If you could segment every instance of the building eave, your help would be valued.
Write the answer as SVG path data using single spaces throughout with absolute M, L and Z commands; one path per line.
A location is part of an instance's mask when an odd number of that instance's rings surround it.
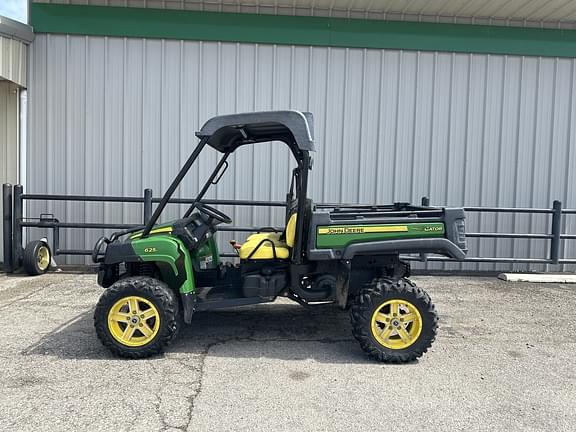
M 0 15 L 0 36 L 8 37 L 22 42 L 26 44 L 30 44 L 34 39 L 34 33 L 32 27 L 14 20 L 8 18 Z

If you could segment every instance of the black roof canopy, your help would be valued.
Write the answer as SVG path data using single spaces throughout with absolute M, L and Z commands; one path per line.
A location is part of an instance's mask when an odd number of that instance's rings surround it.
M 232 152 L 242 145 L 271 141 L 282 141 L 290 146 L 294 146 L 301 150 L 314 151 L 314 130 L 312 113 L 288 110 L 286 111 L 268 111 L 216 116 L 207 121 L 196 134 L 200 138 L 208 138 L 208 144 L 220 152 Z

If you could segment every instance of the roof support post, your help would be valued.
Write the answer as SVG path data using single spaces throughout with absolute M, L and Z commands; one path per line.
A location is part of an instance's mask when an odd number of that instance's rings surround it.
M 297 158 L 299 161 L 299 166 L 301 167 L 299 179 L 300 183 L 300 187 L 298 199 L 298 216 L 296 224 L 296 241 L 292 256 L 293 262 L 299 265 L 302 261 L 302 255 L 303 245 L 305 237 L 304 232 L 304 222 L 305 216 L 307 195 L 308 173 L 310 166 L 310 157 L 308 151 L 301 151 L 302 154 L 301 158 Z
M 141 238 L 148 236 L 151 230 L 156 223 L 171 197 L 197 158 L 208 141 L 209 137 L 203 137 L 198 144 L 176 177 L 171 184 L 157 207 L 143 230 Z
M 186 212 L 183 218 L 188 218 L 196 206 L 197 203 L 201 201 L 204 196 L 211 185 L 214 184 L 213 182 L 217 175 L 222 175 L 224 172 L 220 173 L 221 168 L 226 162 L 231 152 L 226 152 L 223 156 L 206 182 L 204 186 Z

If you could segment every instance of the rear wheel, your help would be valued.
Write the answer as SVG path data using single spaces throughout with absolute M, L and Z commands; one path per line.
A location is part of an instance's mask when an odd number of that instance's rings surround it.
M 122 357 L 133 358 L 144 358 L 160 353 L 176 336 L 181 325 L 179 303 L 176 294 L 164 283 L 156 279 L 148 277 L 129 277 L 115 283 L 103 293 L 97 305 L 94 315 L 94 320 L 97 336 L 106 347 L 114 354 Z
M 35 240 L 28 243 L 25 248 L 23 254 L 23 267 L 27 274 L 32 276 L 44 274 L 49 268 L 52 258 L 51 251 L 47 243 L 41 240 Z
M 381 278 L 372 280 L 358 295 L 351 307 L 351 318 L 354 336 L 360 343 L 362 349 L 375 359 L 386 362 L 407 362 L 415 360 L 424 354 L 432 344 L 436 335 L 438 318 L 434 307 L 427 293 L 407 279 L 401 279 L 397 281 Z

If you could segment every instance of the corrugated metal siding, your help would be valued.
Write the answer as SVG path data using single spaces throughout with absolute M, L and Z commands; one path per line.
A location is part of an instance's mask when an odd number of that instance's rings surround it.
M 13 82 L 25 88 L 27 84 L 27 71 L 26 66 L 27 46 L 22 42 L 6 37 L 0 35 L 0 78 L 2 78 Z
M 311 197 L 318 202 L 350 202 L 389 203 L 395 201 L 417 201 L 426 194 L 434 203 L 455 206 L 517 206 L 550 207 L 553 199 L 561 199 L 566 206 L 576 207 L 573 185 L 576 166 L 575 136 L 574 59 L 565 59 L 308 47 L 274 46 L 49 35 L 38 35 L 31 47 L 30 126 L 27 191 L 34 192 L 140 195 L 145 187 L 152 187 L 156 195 L 165 190 L 196 142 L 194 133 L 205 120 L 216 114 L 287 108 L 313 111 L 316 119 L 317 154 L 311 181 Z M 259 145 L 239 150 L 229 170 L 211 196 L 221 198 L 284 200 L 292 162 L 283 146 Z M 52 211 L 61 221 L 140 222 L 140 209 L 133 205 L 64 204 L 32 205 L 33 212 Z M 546 232 L 545 218 L 533 216 L 469 216 L 468 230 Z M 543 256 L 547 242 L 502 240 L 470 242 L 472 256 Z M 223 209 L 235 217 L 238 225 L 281 225 L 281 210 Z M 199 167 L 186 179 L 179 196 L 192 196 L 217 159 L 215 154 L 205 154 Z M 67 247 L 89 248 L 99 233 L 67 235 Z M 466 264 L 465 268 L 486 270 L 496 268 L 491 265 Z M 165 218 L 176 218 L 179 209 L 172 207 Z M 576 257 L 574 243 L 569 252 Z
M 18 87 L 13 83 L 6 81 L 0 81 L 0 184 L 7 183 L 16 184 L 18 181 L 18 119 L 19 114 L 18 103 Z M 3 233 L 0 229 L 0 262 L 3 258 Z M 1 199 L 0 202 L 0 215 L 3 209 Z
M 458 1 L 402 0 L 289 0 L 254 0 L 250 1 L 240 0 L 33 0 L 34 3 L 47 3 L 167 9 L 284 15 L 308 15 L 380 20 L 449 22 L 467 24 L 480 24 L 506 26 L 564 28 L 572 29 L 576 27 L 576 10 L 571 1 L 561 0 L 493 0 L 489 1 L 467 0 Z

